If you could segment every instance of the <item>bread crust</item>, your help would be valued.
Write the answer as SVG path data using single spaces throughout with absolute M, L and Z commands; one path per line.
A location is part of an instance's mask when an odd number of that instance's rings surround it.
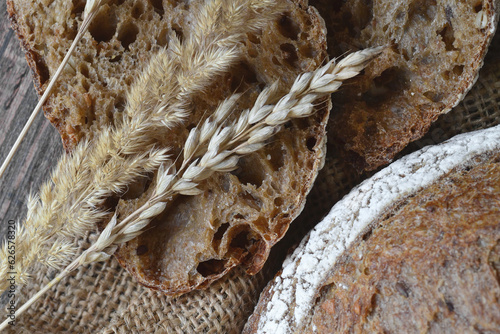
M 393 163 L 364 182 L 334 206 L 328 216 L 307 235 L 292 255 L 287 258 L 280 273 L 268 284 L 245 328 L 244 333 L 354 332 L 448 331 L 459 332 L 468 328 L 489 331 L 500 323 L 498 296 L 500 289 L 497 270 L 498 266 L 500 227 L 499 223 L 500 183 L 499 126 L 458 136 L 443 144 L 425 148 Z
M 344 1 L 312 0 L 311 4 L 317 7 L 326 20 L 328 33 L 328 50 L 330 57 L 337 57 L 345 53 L 372 46 L 385 45 L 391 46 L 365 69 L 364 75 L 357 77 L 332 96 L 334 106 L 329 123 L 328 142 L 332 148 L 340 151 L 359 171 L 373 170 L 388 163 L 409 143 L 422 137 L 439 115 L 446 113 L 458 104 L 476 81 L 485 55 L 497 25 L 499 5 L 496 0 L 478 1 L 420 0 L 402 1 L 398 0 L 389 2 L 380 0 L 369 1 L 353 0 Z
M 366 232 L 353 243 L 339 259 L 328 279 L 321 288 L 311 321 L 307 327 L 306 332 L 328 333 L 333 332 L 412 332 L 449 333 L 466 332 L 472 328 L 481 332 L 492 332 L 500 327 L 500 289 L 498 267 L 500 255 L 500 155 L 490 153 L 476 158 L 474 164 L 456 169 L 430 187 L 397 206 L 387 217 L 376 223 L 371 224 Z

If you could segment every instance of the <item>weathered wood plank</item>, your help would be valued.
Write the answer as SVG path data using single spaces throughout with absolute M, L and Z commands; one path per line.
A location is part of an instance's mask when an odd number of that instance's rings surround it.
M 36 119 L 30 131 L 0 182 L 0 236 L 5 235 L 7 226 L 9 220 L 23 221 L 26 213 L 26 198 L 30 191 L 35 192 L 47 177 L 63 151 L 59 135 L 41 113 Z M 6 11 L 6 2 L 1 0 L 0 5 L 0 162 L 4 160 L 37 102 L 37 97 L 33 86 L 31 74 L 15 34 L 10 27 Z

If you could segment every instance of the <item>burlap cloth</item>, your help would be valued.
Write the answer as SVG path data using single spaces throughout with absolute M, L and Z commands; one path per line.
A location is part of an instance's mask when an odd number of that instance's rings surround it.
M 24 314 L 18 318 L 16 326 L 9 329 L 11 333 L 223 333 L 239 333 L 258 300 L 259 294 L 267 282 L 280 267 L 287 250 L 300 240 L 306 232 L 326 214 L 335 202 L 369 175 L 359 175 L 339 158 L 333 150 L 329 150 L 325 166 L 319 175 L 302 214 L 292 225 L 285 238 L 276 245 L 265 268 L 255 276 L 247 276 L 243 270 L 237 269 L 204 291 L 196 291 L 176 298 L 166 297 L 141 286 L 124 270 L 118 265 L 115 259 L 81 268 L 62 281 Z M 497 34 L 492 43 L 478 81 L 463 101 L 449 113 L 434 123 L 425 137 L 409 145 L 401 155 L 409 153 L 424 146 L 441 142 L 457 134 L 467 132 L 500 124 L 500 38 Z M 19 303 L 33 294 L 53 277 L 54 272 L 40 267 L 28 286 L 19 287 Z M 95 235 L 79 242 L 82 249 L 88 247 Z

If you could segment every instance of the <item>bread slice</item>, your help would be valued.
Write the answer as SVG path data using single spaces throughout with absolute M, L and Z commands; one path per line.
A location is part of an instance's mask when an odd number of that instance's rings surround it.
M 486 52 L 497 25 L 499 3 L 494 0 L 470 0 L 464 1 L 442 0 L 401 0 L 389 1 L 375 0 L 371 1 L 357 0 L 311 0 L 311 5 L 316 6 L 327 24 L 329 57 L 337 57 L 345 53 L 372 46 L 385 45 L 390 46 L 384 54 L 366 68 L 364 76 L 359 76 L 331 97 L 334 104 L 328 132 L 328 144 L 342 151 L 358 170 L 371 170 L 388 163 L 410 142 L 422 137 L 439 115 L 446 113 L 461 100 L 476 80 Z
M 254 312 L 245 328 L 245 333 L 284 333 L 389 332 L 393 333 L 408 332 L 460 333 L 469 331 L 494 332 L 500 327 L 500 265 L 500 125 L 492 128 L 458 136 L 440 145 L 425 148 L 401 159 L 382 170 L 356 188 L 334 206 L 328 215 L 302 242 L 284 264 L 280 274 L 266 287 Z
M 140 283 L 168 294 L 179 294 L 207 285 L 241 263 L 250 274 L 258 272 L 265 262 L 272 246 L 283 236 L 292 220 L 299 214 L 318 171 L 324 163 L 326 135 L 325 130 L 331 104 L 328 98 L 317 102 L 317 113 L 311 117 L 287 123 L 264 149 L 241 160 L 235 172 L 215 175 L 199 186 L 204 194 L 197 196 L 177 196 L 143 234 L 120 248 L 116 254 L 119 261 Z M 71 149 L 82 137 L 91 137 L 105 124 L 112 123 L 115 115 L 123 110 L 125 92 L 155 50 L 169 44 L 165 37 L 171 30 L 181 37 L 190 33 L 190 9 L 201 1 L 169 1 L 123 0 L 106 2 L 85 36 L 45 107 L 47 116 L 60 132 L 67 149 Z M 217 104 L 234 92 L 244 93 L 238 102 L 240 109 L 249 107 L 263 87 L 279 79 L 285 88 L 291 84 L 299 73 L 313 70 L 327 60 L 325 24 L 315 9 L 307 5 L 307 1 L 283 1 L 284 10 L 270 25 L 258 34 L 248 34 L 242 46 L 244 52 L 241 61 L 193 100 L 193 112 L 183 126 L 158 136 L 158 144 L 172 149 L 173 157 L 180 153 L 189 130 L 216 108 Z M 49 6 L 44 6 L 44 1 L 8 0 L 11 19 L 26 51 L 28 61 L 34 72 L 39 93 L 43 92 L 50 76 L 55 70 L 74 36 L 84 2 L 56 0 Z M 116 198 L 119 215 L 123 217 L 143 204 L 154 187 L 148 180 L 132 187 L 122 198 Z

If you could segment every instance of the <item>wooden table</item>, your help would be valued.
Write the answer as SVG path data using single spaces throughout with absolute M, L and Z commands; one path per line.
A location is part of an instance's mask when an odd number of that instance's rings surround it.
M 32 127 L 6 172 L 0 180 L 0 236 L 5 235 L 9 220 L 22 221 L 26 213 L 26 200 L 29 193 L 37 191 L 40 185 L 47 177 L 63 151 L 62 143 L 57 132 L 40 112 Z M 6 2 L 1 0 L 0 5 L 0 161 L 3 162 L 37 102 L 37 96 L 33 84 L 31 74 L 18 40 L 14 32 L 10 27 L 10 23 L 6 11 Z

